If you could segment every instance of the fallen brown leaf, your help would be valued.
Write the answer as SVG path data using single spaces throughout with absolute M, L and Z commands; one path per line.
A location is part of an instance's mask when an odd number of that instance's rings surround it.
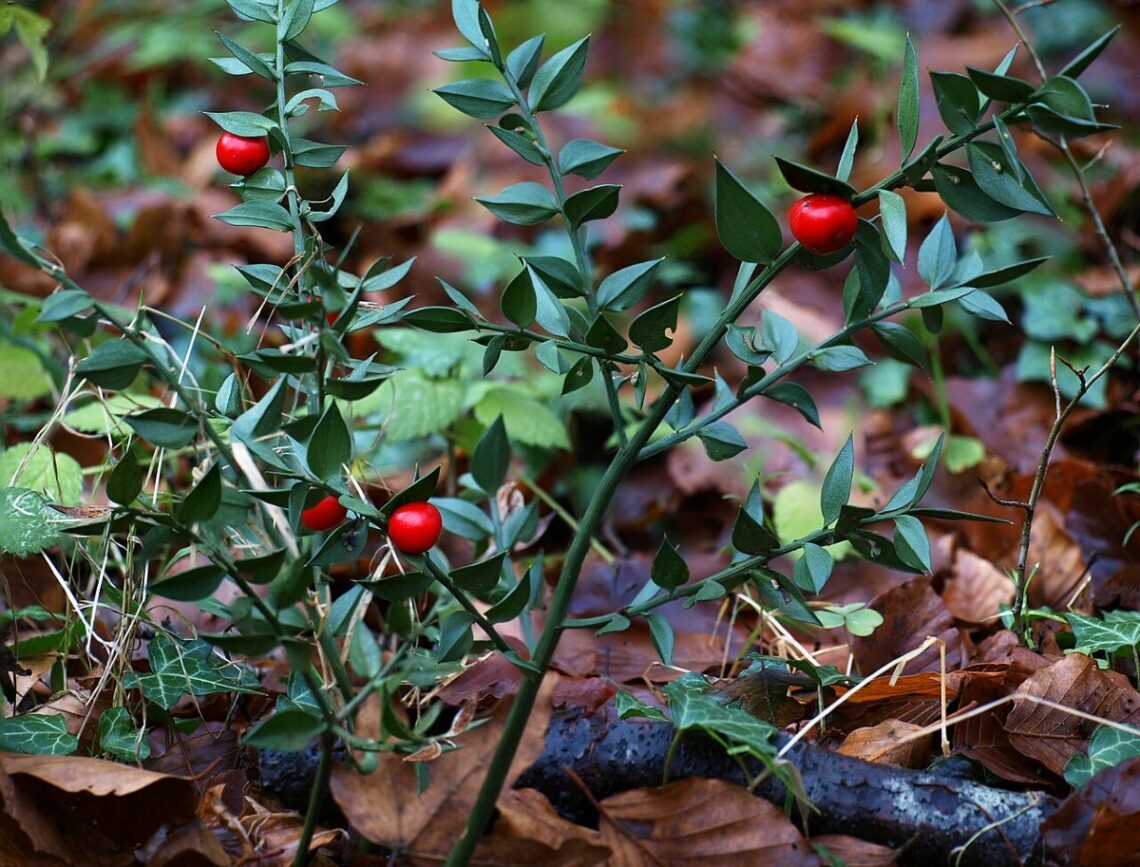
M 641 867 L 646 864 L 663 865 L 691 864 L 699 858 L 722 864 L 748 864 L 752 867 L 818 865 L 820 859 L 781 809 L 756 797 L 742 787 L 722 781 L 691 778 L 657 788 L 632 790 L 607 798 L 599 804 L 601 838 L 613 850 L 612 867 Z
M 1140 723 L 1140 695 L 1123 676 L 1111 671 L 1101 671 L 1094 660 L 1082 654 L 1074 653 L 1038 670 L 1018 687 L 1011 710 L 1004 723 L 1011 745 L 1020 753 L 1039 762 L 1055 774 L 1062 774 L 1069 759 L 1075 754 L 1085 752 L 1095 723 L 1071 713 L 1027 700 L 1028 696 L 1040 698 L 1099 717 L 1118 722 Z
M 954 617 L 969 624 L 985 624 L 997 617 L 1001 605 L 1011 603 L 1015 593 L 1014 585 L 1005 573 L 989 561 L 965 549 L 959 549 L 954 558 L 952 575 L 945 583 L 942 594 L 942 601 Z
M 957 670 L 963 662 L 962 637 L 943 601 L 934 591 L 927 576 L 919 576 L 874 597 L 870 605 L 884 617 L 884 623 L 869 637 L 854 636 L 852 646 L 861 672 L 870 673 L 918 646 L 929 636 L 941 638 L 946 644 L 946 670 Z M 905 664 L 907 673 L 939 671 L 940 667 L 940 649 L 936 644 Z
M 848 867 L 888 867 L 895 864 L 897 859 L 896 852 L 889 847 L 865 841 L 851 836 L 835 834 L 812 836 L 811 844 L 824 847 L 826 851 L 837 858 Z
M 837 751 L 841 754 L 881 764 L 888 764 L 917 769 L 926 767 L 929 762 L 933 735 L 907 741 L 907 737 L 924 727 L 897 720 L 888 720 L 875 726 L 857 729 L 848 735 Z

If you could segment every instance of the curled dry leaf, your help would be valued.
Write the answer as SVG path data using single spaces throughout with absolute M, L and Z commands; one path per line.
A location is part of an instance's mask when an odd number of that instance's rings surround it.
M 1032 701 L 1031 696 L 1105 719 L 1134 725 L 1140 722 L 1140 695 L 1123 676 L 1111 671 L 1101 671 L 1094 660 L 1082 654 L 1074 653 L 1036 671 L 1018 688 L 1004 726 L 1013 748 L 1060 776 L 1071 756 L 1085 751 L 1095 723 L 1069 712 Z
M 699 859 L 722 864 L 748 864 L 754 867 L 816 865 L 821 862 L 802 835 L 780 808 L 753 796 L 744 788 L 724 781 L 691 778 L 656 788 L 632 790 L 607 798 L 599 804 L 601 838 L 613 850 L 612 867 L 640 867 L 645 864 L 670 865 L 690 864 Z
M 896 720 L 888 720 L 878 725 L 857 729 L 848 735 L 837 751 L 841 754 L 881 764 L 888 764 L 917 769 L 924 768 L 929 764 L 933 734 L 907 741 L 908 736 L 922 730 L 923 726 Z

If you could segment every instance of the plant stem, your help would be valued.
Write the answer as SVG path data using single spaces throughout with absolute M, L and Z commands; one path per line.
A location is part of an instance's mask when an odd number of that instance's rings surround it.
M 579 532 L 579 522 L 549 494 L 540 487 L 536 482 L 522 473 L 516 475 L 519 481 L 532 491 L 538 499 L 546 505 L 575 533 Z M 591 537 L 591 544 L 596 554 L 607 564 L 615 562 L 616 557 L 595 537 Z
M 505 781 L 540 688 L 544 671 L 548 669 L 562 632 L 581 568 L 590 547 L 590 541 L 619 485 L 638 460 L 639 454 L 681 393 L 683 386 L 669 383 L 625 446 L 619 450 L 603 475 L 568 549 L 547 613 L 546 622 L 532 656 L 535 671 L 524 671 L 524 678 L 510 710 L 497 748 L 492 758 L 477 799 L 470 813 L 464 834 L 449 854 L 446 864 L 450 867 L 459 867 L 468 863 L 483 832 L 493 813 L 496 801 Z M 723 337 L 729 324 L 735 321 L 768 284 L 792 262 L 800 246 L 794 243 L 786 249 L 736 298 L 731 301 L 684 365 L 685 372 L 695 372 Z
M 494 626 L 477 608 L 466 594 L 451 578 L 445 571 L 441 569 L 425 554 L 419 559 L 426 571 L 437 581 L 446 588 L 459 603 L 474 619 L 479 626 L 488 636 L 497 649 L 504 654 L 514 654 L 515 650 L 501 635 Z
M 319 812 L 324 802 L 331 773 L 331 763 L 333 738 L 329 732 L 321 736 L 321 750 L 315 777 L 312 783 L 312 787 L 293 863 L 295 867 L 305 867 L 310 859 L 309 848 L 315 829 Z

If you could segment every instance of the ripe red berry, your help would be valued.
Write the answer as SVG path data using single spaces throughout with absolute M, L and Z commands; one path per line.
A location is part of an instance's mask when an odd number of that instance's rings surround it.
M 328 495 L 310 508 L 303 510 L 301 514 L 301 523 L 304 528 L 313 531 L 323 531 L 331 529 L 341 523 L 347 515 L 347 509 L 340 504 L 336 496 Z
M 251 175 L 266 165 L 270 156 L 270 150 L 266 137 L 249 138 L 238 136 L 225 131 L 219 138 L 216 147 L 217 160 L 223 169 L 234 174 L 246 176 Z
M 793 205 L 789 213 L 791 232 L 797 241 L 811 251 L 820 254 L 834 253 L 844 247 L 853 239 L 858 223 L 858 218 L 850 202 L 839 196 L 827 194 L 812 194 L 802 198 Z
M 412 554 L 422 554 L 434 546 L 438 540 L 442 529 L 442 521 L 441 514 L 435 506 L 424 502 L 416 502 L 400 506 L 391 515 L 388 522 L 388 535 L 391 542 L 401 553 Z

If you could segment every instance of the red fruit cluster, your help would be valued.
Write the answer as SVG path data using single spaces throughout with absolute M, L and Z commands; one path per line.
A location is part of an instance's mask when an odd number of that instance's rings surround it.
M 388 522 L 388 537 L 395 548 L 404 554 L 421 554 L 431 549 L 439 539 L 442 528 L 442 517 L 437 508 L 429 503 L 417 502 L 400 506 L 391 515 Z
M 270 150 L 266 137 L 249 138 L 238 136 L 225 131 L 219 138 L 216 147 L 216 156 L 221 167 L 228 172 L 244 176 L 252 175 L 266 165 L 270 156 Z
M 809 250 L 818 254 L 828 254 L 840 250 L 852 241 L 857 227 L 858 218 L 850 202 L 839 196 L 827 194 L 811 194 L 794 203 L 789 213 L 790 228 L 795 239 Z

